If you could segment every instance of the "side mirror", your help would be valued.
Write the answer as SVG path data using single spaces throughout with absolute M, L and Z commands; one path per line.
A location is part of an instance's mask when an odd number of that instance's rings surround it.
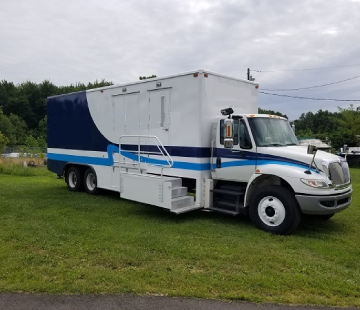
M 317 151 L 317 147 L 314 145 L 308 145 L 307 152 L 307 154 L 316 154 Z
M 232 149 L 233 147 L 233 120 L 231 119 L 227 119 L 225 120 L 224 121 L 224 148 Z
M 313 157 L 308 169 L 303 173 L 310 174 L 311 174 L 311 168 L 313 163 L 314 163 L 317 170 L 319 169 L 317 168 L 314 160 L 317 152 L 317 147 L 314 145 L 308 145 L 307 152 L 307 154 L 313 154 Z

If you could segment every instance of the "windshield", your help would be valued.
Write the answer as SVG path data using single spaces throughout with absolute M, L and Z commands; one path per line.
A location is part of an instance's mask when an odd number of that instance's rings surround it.
M 299 145 L 296 137 L 287 120 L 275 118 L 269 118 L 257 117 L 255 118 L 248 118 L 249 123 L 257 146 L 276 146 Z

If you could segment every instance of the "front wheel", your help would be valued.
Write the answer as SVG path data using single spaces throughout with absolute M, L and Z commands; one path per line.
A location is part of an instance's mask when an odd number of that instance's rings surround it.
M 87 193 L 94 195 L 96 195 L 99 191 L 99 190 L 97 186 L 97 180 L 96 173 L 90 168 L 88 168 L 85 173 L 84 182 L 85 189 Z
M 280 186 L 272 185 L 261 188 L 255 193 L 255 197 L 252 199 L 249 210 L 250 216 L 254 224 L 260 229 L 277 234 L 286 235 L 294 231 L 300 223 L 301 217 L 301 212 L 294 197 L 293 193 L 286 188 Z

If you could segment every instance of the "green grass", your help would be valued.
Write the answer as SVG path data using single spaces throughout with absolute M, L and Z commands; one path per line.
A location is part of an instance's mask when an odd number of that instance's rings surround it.
M 293 236 L 276 236 L 256 229 L 248 218 L 231 217 L 198 211 L 177 216 L 155 207 L 123 200 L 113 193 L 97 196 L 91 196 L 84 193 L 72 193 L 68 191 L 65 182 L 48 173 L 45 168 L 21 168 L 16 175 L 0 173 L 0 292 L 31 292 L 85 294 L 120 293 L 151 294 L 265 302 L 343 306 L 360 306 L 360 169 L 352 169 L 354 194 L 352 206 L 327 222 L 305 219 Z M 37 169 L 39 175 L 20 177 L 27 169 Z
M 21 158 L 0 158 L 0 174 L 7 174 L 21 176 L 38 176 L 53 175 L 51 172 L 46 170 L 44 164 L 44 160 L 40 158 L 19 157 Z M 34 164 L 34 166 L 28 166 L 24 167 L 24 163 L 29 164 Z

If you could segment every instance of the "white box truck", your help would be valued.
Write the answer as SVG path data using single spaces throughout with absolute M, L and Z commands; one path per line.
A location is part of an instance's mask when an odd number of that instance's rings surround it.
M 254 224 L 260 229 L 279 234 L 289 234 L 299 225 L 303 213 L 327 219 L 351 204 L 352 189 L 348 166 L 345 160 L 335 155 L 300 146 L 287 120 L 278 116 L 258 114 L 258 84 L 204 70 L 191 72 L 61 95 L 48 98 L 48 169 L 64 177 L 70 191 L 86 190 L 89 194 L 96 194 L 100 188 L 119 192 L 123 198 L 161 207 L 177 214 L 199 209 L 235 215 L 240 214 L 249 214 Z

